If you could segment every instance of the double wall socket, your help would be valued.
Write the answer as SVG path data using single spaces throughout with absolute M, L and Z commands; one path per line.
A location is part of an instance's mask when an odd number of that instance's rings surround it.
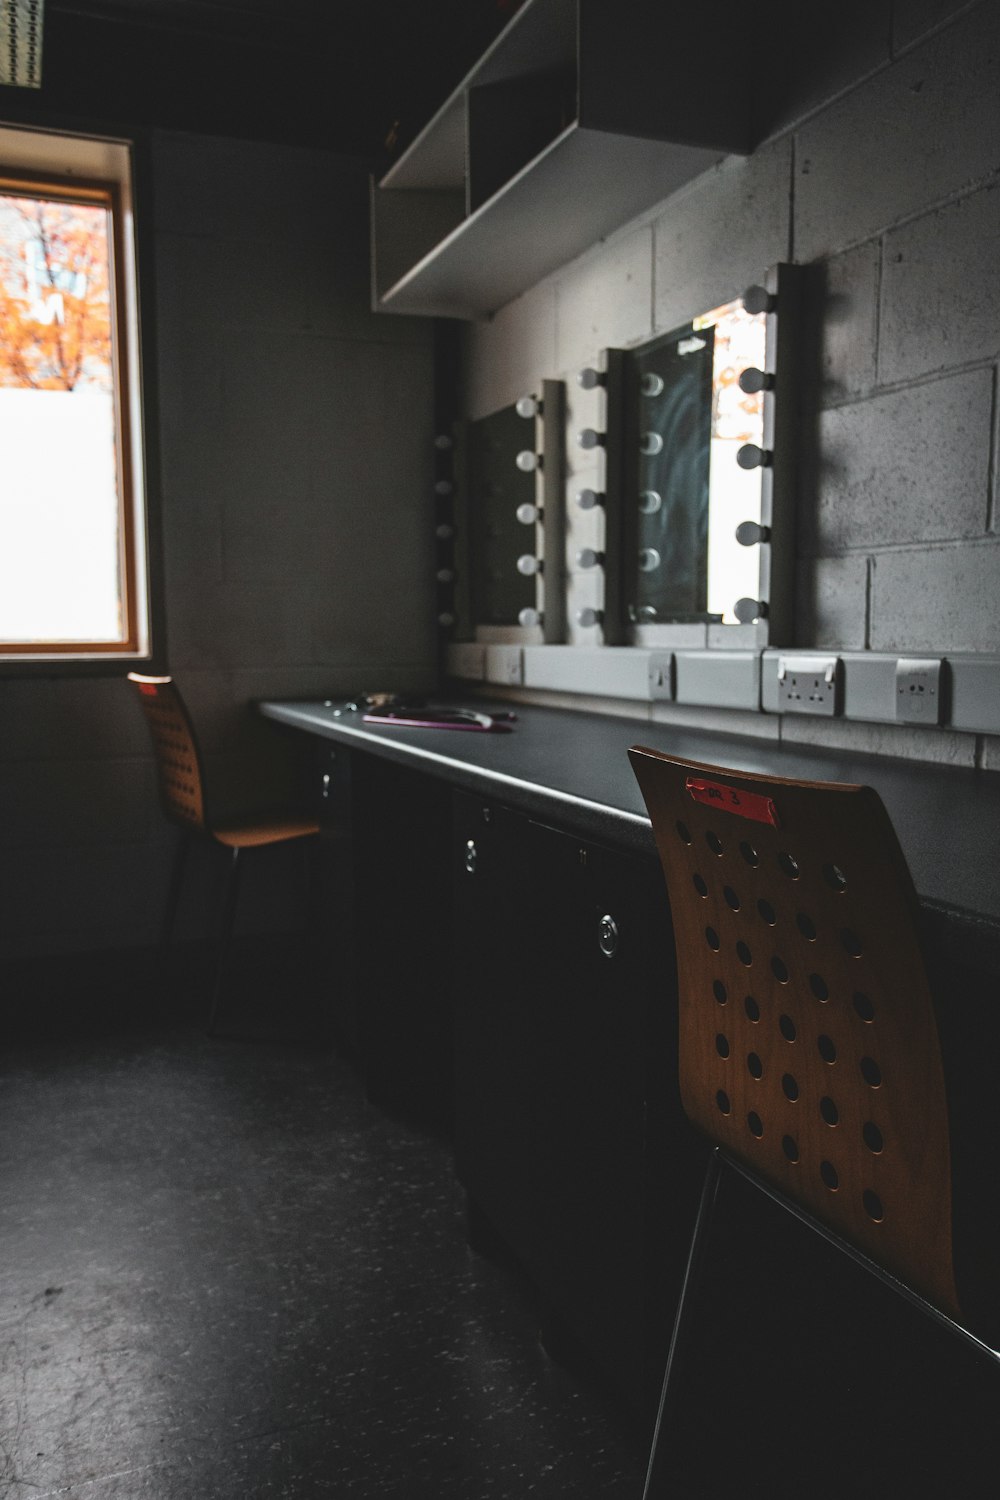
M 895 703 L 895 717 L 897 721 L 910 724 L 937 725 L 942 721 L 945 678 L 945 665 L 940 659 L 899 658 L 896 664 L 895 677 L 896 696 Z
M 780 656 L 777 665 L 778 691 L 778 713 L 799 713 L 834 717 L 839 712 L 840 670 L 840 657 L 794 656 Z

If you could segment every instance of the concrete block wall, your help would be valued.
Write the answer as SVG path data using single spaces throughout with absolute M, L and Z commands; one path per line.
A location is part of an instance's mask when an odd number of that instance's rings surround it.
M 995 601 L 1000 594 L 997 488 L 997 366 L 1000 353 L 1000 287 L 995 272 L 1000 214 L 1000 7 L 988 0 L 966 6 L 950 0 L 880 0 L 831 12 L 830 47 L 800 46 L 779 125 L 749 158 L 728 159 L 465 334 L 465 415 L 475 418 L 506 404 L 547 376 L 568 380 L 568 492 L 600 480 L 592 459 L 575 444 L 575 431 L 595 420 L 595 395 L 575 388 L 575 372 L 608 346 L 637 344 L 737 295 L 771 263 L 785 259 L 812 267 L 803 331 L 814 375 L 801 439 L 795 643 L 803 647 L 947 652 L 1000 650 Z M 990 764 L 990 746 L 972 736 L 944 736 L 844 723 L 837 732 L 855 748 L 968 763 Z M 569 548 L 601 545 L 601 516 L 571 509 Z M 570 573 L 570 611 L 592 601 L 593 577 Z M 830 727 L 800 720 L 780 732 L 824 739 Z M 600 637 L 592 630 L 574 638 L 591 646 Z
M 323 152 L 162 133 L 153 147 L 154 264 L 139 268 L 155 278 L 158 368 L 146 398 L 160 429 L 167 666 L 177 678 L 200 732 L 210 792 L 222 813 L 279 801 L 295 783 L 298 745 L 253 716 L 253 698 L 342 695 L 384 686 L 422 688 L 434 674 L 430 450 L 432 378 L 430 327 L 420 320 L 375 318 L 368 309 L 367 173 L 362 163 Z M 53 677 L 0 680 L 0 950 L 13 955 L 141 945 L 156 940 L 173 833 L 158 812 L 153 762 L 140 713 L 122 679 L 63 680 Z M 213 914 L 220 870 L 203 854 L 193 871 L 182 910 L 181 937 L 200 937 Z M 257 912 L 278 924 L 295 913 L 302 861 L 271 861 Z

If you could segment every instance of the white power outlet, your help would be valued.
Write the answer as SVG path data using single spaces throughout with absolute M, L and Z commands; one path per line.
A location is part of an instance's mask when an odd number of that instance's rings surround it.
M 799 656 L 783 656 L 778 659 L 778 711 L 782 713 L 799 713 L 834 717 L 839 712 L 840 657 Z
M 900 658 L 897 662 L 895 676 L 896 695 L 895 700 L 895 717 L 897 721 L 912 724 L 936 725 L 941 722 L 943 710 L 943 662 L 937 659 Z

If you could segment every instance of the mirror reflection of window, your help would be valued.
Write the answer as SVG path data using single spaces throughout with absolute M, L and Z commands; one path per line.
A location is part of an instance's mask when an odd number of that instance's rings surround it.
M 533 426 L 518 415 L 512 406 L 469 424 L 467 460 L 467 506 L 472 574 L 472 612 L 475 625 L 484 627 L 517 625 L 520 612 L 535 605 L 536 579 L 518 571 L 518 557 L 536 552 L 534 526 L 518 521 L 518 507 L 535 505 L 535 473 L 517 468 L 517 453 L 533 447 Z
M 628 444 L 632 456 L 626 479 L 626 506 L 635 506 L 633 526 L 628 527 L 631 560 L 626 594 L 629 620 L 636 625 L 705 621 L 735 623 L 733 605 L 739 597 L 757 594 L 758 554 L 737 544 L 734 532 L 741 521 L 760 520 L 760 471 L 741 469 L 735 457 L 742 444 L 763 442 L 763 409 L 761 393 L 747 394 L 738 385 L 744 368 L 764 365 L 765 316 L 748 314 L 739 301 L 711 311 L 630 355 Z

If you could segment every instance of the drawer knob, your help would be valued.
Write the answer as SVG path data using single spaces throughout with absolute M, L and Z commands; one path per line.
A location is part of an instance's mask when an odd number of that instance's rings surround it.
M 608 958 L 614 957 L 618 950 L 620 939 L 619 929 L 615 920 L 611 915 L 606 914 L 601 917 L 599 922 L 598 941 L 601 953 Z

